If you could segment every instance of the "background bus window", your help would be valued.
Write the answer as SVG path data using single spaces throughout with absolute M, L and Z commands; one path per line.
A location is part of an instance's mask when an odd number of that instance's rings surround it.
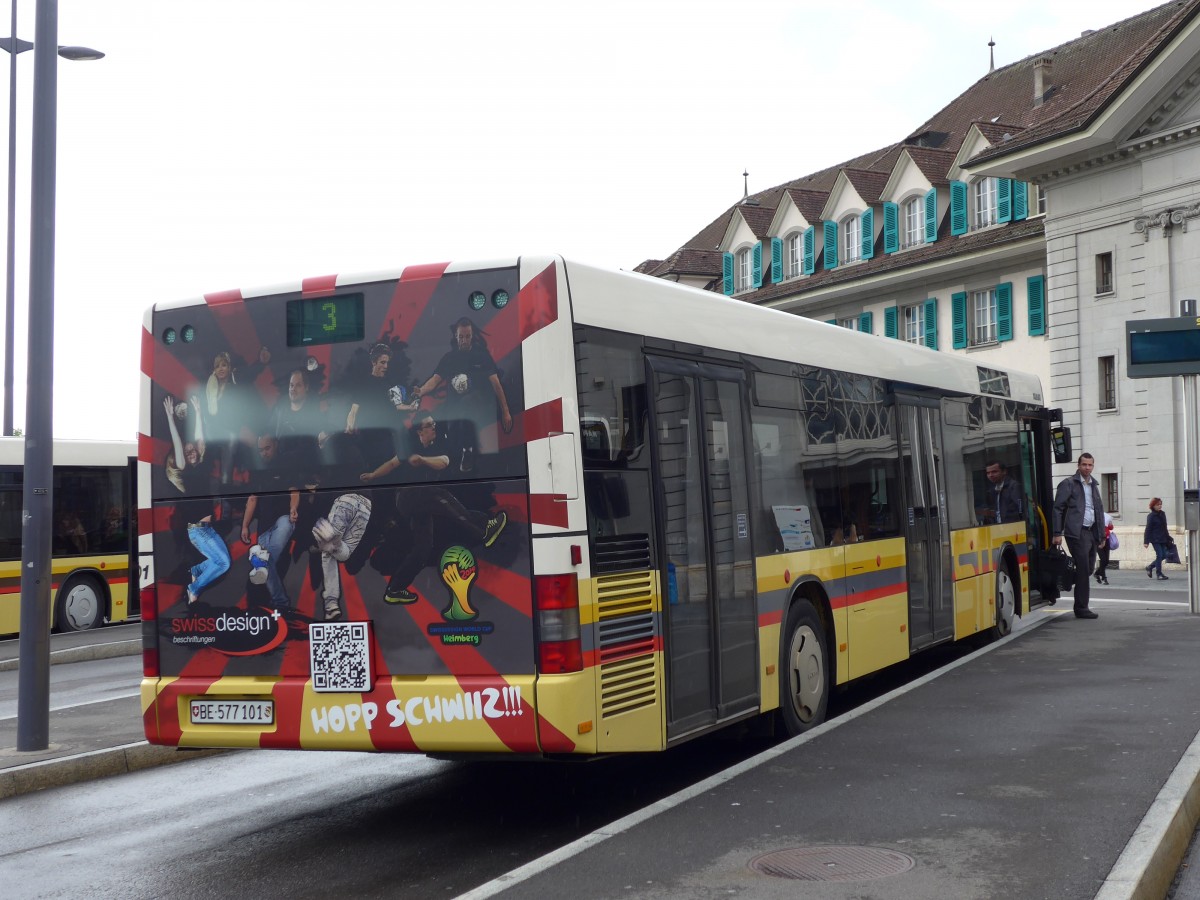
M 19 560 L 21 556 L 22 514 L 23 501 L 20 470 L 10 467 L 0 468 L 0 560 Z
M 128 498 L 130 491 L 128 471 L 124 469 L 86 467 L 57 467 L 54 471 L 54 527 L 52 535 L 53 554 L 67 556 L 92 554 L 125 553 L 128 548 Z
M 995 460 L 1008 468 L 1008 476 L 1019 483 L 1021 476 L 1020 452 L 1016 403 L 997 398 L 976 397 L 943 401 L 943 427 L 945 446 L 947 490 L 950 501 L 950 528 L 963 528 L 994 523 L 995 486 L 986 475 L 987 466 Z M 1023 499 L 1028 492 L 1026 486 L 1020 485 L 1020 494 Z

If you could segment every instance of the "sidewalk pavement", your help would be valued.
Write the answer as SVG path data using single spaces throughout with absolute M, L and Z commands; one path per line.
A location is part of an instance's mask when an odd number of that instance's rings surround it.
M 17 719 L 0 721 L 0 799 L 34 791 L 224 752 L 220 750 L 180 750 L 147 744 L 144 737 L 138 698 L 128 697 L 52 711 L 49 717 L 49 748 L 39 751 L 17 751 Z M 51 635 L 50 663 L 55 665 L 137 655 L 141 653 L 140 622 L 93 631 Z M 0 672 L 16 672 L 19 668 L 19 640 L 0 642 Z

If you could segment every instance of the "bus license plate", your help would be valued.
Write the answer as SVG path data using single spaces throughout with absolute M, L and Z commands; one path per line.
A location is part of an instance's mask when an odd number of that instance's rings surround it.
M 206 724 L 246 724 L 269 725 L 274 724 L 274 700 L 191 700 L 190 705 L 190 720 L 193 725 Z

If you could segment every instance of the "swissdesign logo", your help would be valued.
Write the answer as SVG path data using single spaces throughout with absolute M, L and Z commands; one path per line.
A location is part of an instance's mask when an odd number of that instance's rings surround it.
M 287 634 L 287 623 L 277 610 L 261 608 L 254 610 L 233 610 L 216 615 L 170 619 L 170 639 L 172 644 L 211 648 L 229 656 L 246 656 L 262 654 L 272 651 L 283 642 Z

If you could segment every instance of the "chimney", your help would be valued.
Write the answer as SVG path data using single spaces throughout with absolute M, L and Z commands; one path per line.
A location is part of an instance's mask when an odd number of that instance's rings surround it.
M 1052 61 L 1048 58 L 1041 58 L 1034 63 L 1034 78 L 1033 107 L 1040 107 L 1049 88 L 1047 76 L 1051 73 Z

